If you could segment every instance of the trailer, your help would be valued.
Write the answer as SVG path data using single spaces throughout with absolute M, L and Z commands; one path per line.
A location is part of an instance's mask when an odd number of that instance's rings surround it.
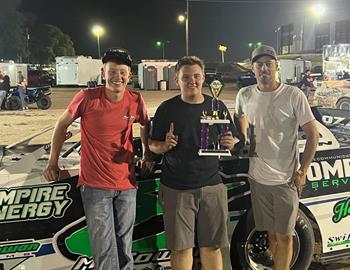
M 311 61 L 306 60 L 302 59 L 281 59 L 279 60 L 280 72 L 280 76 L 281 82 L 289 84 L 296 84 L 300 82 L 302 78 L 302 74 L 304 74 L 306 70 L 311 69 Z
M 344 72 L 350 72 L 350 44 L 336 44 L 332 45 L 323 45 L 323 70 L 324 72 L 330 80 L 337 80 L 342 77 Z
M 56 58 L 56 80 L 58 86 L 69 85 L 86 86 L 91 81 L 98 81 L 101 75 L 101 69 L 103 65 L 101 59 L 92 59 L 91 57 L 79 56 L 61 56 Z
M 14 61 L 10 61 L 8 62 L 1 62 L 0 65 L 0 70 L 6 72 L 6 73 L 10 78 L 10 85 L 11 87 L 15 87 L 17 83 L 17 79 L 18 71 L 22 71 L 22 73 L 26 80 L 28 79 L 27 64 L 23 64 L 12 62 Z

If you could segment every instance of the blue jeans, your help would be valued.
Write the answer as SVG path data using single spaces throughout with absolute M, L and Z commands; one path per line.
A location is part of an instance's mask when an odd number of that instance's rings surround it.
M 133 270 L 132 241 L 132 236 L 136 213 L 136 197 L 137 189 L 132 189 L 123 191 L 98 189 L 83 185 L 80 188 L 86 219 L 93 256 L 96 270 Z
M 22 104 L 21 103 L 22 108 L 26 107 L 27 105 L 26 101 L 25 100 L 25 95 L 26 97 L 25 93 L 25 89 L 21 87 L 18 87 L 18 91 L 20 99 Z
M 4 100 L 6 96 L 6 91 L 0 89 L 0 109 L 1 111 L 1 107 Z

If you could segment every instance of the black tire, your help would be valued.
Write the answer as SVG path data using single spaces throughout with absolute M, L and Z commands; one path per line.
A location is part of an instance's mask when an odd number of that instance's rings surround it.
M 21 99 L 17 96 L 12 96 L 8 98 L 7 98 L 5 102 L 5 108 L 8 110 L 17 110 L 21 109 L 22 104 Z
M 338 109 L 349 110 L 350 110 L 350 98 L 348 97 L 344 97 L 340 98 L 337 102 L 336 105 Z
M 44 96 L 38 100 L 37 103 L 38 108 L 41 109 L 45 110 L 50 108 L 52 104 L 51 98 L 48 96 Z
M 263 269 L 273 269 L 273 262 L 266 256 L 268 247 L 268 239 L 267 232 L 259 232 L 254 229 L 255 225 L 252 210 L 248 210 L 246 214 L 241 217 L 232 237 L 230 251 L 232 270 Z M 295 228 L 295 237 L 293 237 L 293 247 L 292 270 L 308 269 L 312 261 L 315 241 L 312 226 L 310 222 L 303 212 L 299 209 L 297 221 Z

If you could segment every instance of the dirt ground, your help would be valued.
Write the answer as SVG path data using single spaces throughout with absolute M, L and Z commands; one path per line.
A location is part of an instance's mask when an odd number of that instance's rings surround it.
M 62 114 L 72 98 L 79 90 L 78 88 L 54 88 L 51 96 L 53 106 L 47 110 L 41 110 L 36 107 L 36 104 L 29 105 L 29 111 L 0 111 L 0 145 L 8 145 L 16 142 L 49 126 L 53 126 L 61 114 Z M 175 90 L 159 91 L 142 90 L 141 92 L 146 104 L 149 114 L 152 116 L 160 103 L 169 98 L 179 94 L 179 91 Z M 220 97 L 226 104 L 231 111 L 233 110 L 234 102 L 237 92 L 232 85 L 231 87 L 224 88 Z M 50 140 L 52 132 L 48 132 L 34 139 L 32 143 L 45 143 Z M 204 90 L 209 94 L 208 89 Z

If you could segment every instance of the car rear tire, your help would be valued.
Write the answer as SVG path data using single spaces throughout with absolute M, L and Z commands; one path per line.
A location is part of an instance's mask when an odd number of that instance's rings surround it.
M 7 99 L 6 98 L 5 104 L 5 108 L 8 110 L 19 110 L 21 107 L 21 99 L 17 96 L 12 96 Z
M 338 109 L 346 110 L 350 110 L 350 98 L 348 97 L 344 97 L 340 98 L 337 102 L 336 105 Z
M 38 100 L 37 103 L 38 108 L 41 109 L 45 110 L 50 108 L 52 104 L 51 98 L 48 96 L 44 96 Z
M 250 269 L 254 270 L 261 269 L 273 269 L 273 262 L 268 255 L 268 239 L 267 232 L 260 232 L 255 230 L 255 224 L 252 210 L 248 210 L 246 214 L 241 217 L 232 237 L 230 251 L 232 269 L 237 270 Z M 308 269 L 312 261 L 315 241 L 312 226 L 310 222 L 303 212 L 299 208 L 298 216 L 295 228 L 295 235 L 293 238 L 293 247 L 292 270 Z

